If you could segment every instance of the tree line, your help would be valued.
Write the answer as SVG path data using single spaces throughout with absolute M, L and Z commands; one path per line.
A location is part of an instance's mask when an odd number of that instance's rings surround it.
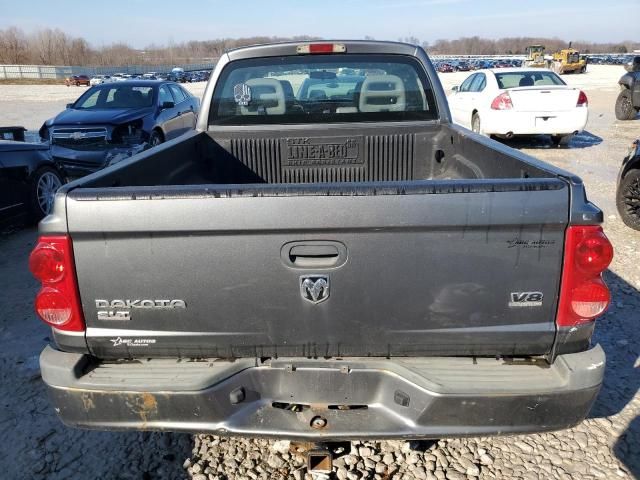
M 233 39 L 226 38 L 201 41 L 190 41 L 178 43 L 169 42 L 165 45 L 152 44 L 143 49 L 136 49 L 123 42 L 97 47 L 93 46 L 84 38 L 71 36 L 59 29 L 47 28 L 28 33 L 17 27 L 13 26 L 0 30 L 0 64 L 28 64 L 89 66 L 183 64 L 215 61 L 226 50 L 247 45 L 283 41 L 301 41 L 318 39 L 310 36 L 278 37 L 259 36 Z M 523 54 L 527 45 L 544 44 L 550 52 L 565 47 L 569 43 L 558 38 L 531 38 L 527 37 L 505 38 L 495 40 L 476 37 L 467 37 L 454 40 L 438 40 L 432 43 L 422 43 L 430 54 L 475 54 L 479 55 L 500 54 Z M 640 42 L 600 43 L 577 41 L 572 45 L 584 53 L 625 53 L 640 48 Z M 415 44 L 422 44 L 417 37 L 407 37 L 399 40 Z
M 121 42 L 99 47 L 91 46 L 86 39 L 69 35 L 59 29 L 41 29 L 28 34 L 18 27 L 13 26 L 0 31 L 0 64 L 28 64 L 89 66 L 176 64 L 206 62 L 217 59 L 227 49 L 261 43 L 285 41 L 299 41 L 312 40 L 316 38 L 308 36 L 280 37 L 257 36 L 248 38 L 226 39 L 216 39 L 204 41 L 191 41 L 179 43 L 170 42 L 166 45 L 158 45 L 152 44 L 142 49 L 137 49 L 125 43 Z

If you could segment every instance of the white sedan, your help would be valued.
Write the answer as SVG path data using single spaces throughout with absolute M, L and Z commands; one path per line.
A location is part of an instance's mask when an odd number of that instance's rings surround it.
M 542 69 L 505 68 L 481 70 L 473 73 L 458 87 L 454 87 L 448 99 L 453 121 L 472 130 L 477 133 L 510 138 L 516 135 L 528 135 L 549 134 L 556 145 L 567 144 L 572 136 L 585 128 L 588 117 L 588 102 L 585 93 L 579 89 L 568 86 L 559 76 L 550 70 Z
M 94 75 L 90 80 L 90 86 L 100 85 L 101 84 L 106 83 L 110 81 L 110 77 L 107 75 Z

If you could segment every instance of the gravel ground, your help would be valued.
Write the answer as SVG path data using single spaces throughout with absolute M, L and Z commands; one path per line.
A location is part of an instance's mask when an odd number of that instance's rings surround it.
M 346 444 L 335 462 L 333 479 L 465 479 L 484 478 L 545 479 L 640 478 L 640 328 L 640 234 L 625 227 L 619 219 L 614 202 L 615 181 L 621 160 L 632 140 L 640 136 L 639 121 L 617 122 L 613 114 L 617 78 L 623 73 L 620 67 L 591 66 L 588 75 L 564 76 L 568 83 L 584 88 L 590 100 L 590 117 L 586 132 L 573 140 L 569 148 L 555 149 L 545 137 L 508 143 L 512 146 L 582 176 L 590 198 L 605 211 L 605 231 L 614 244 L 616 256 L 606 277 L 613 294 L 612 308 L 598 321 L 595 339 L 607 352 L 607 369 L 604 386 L 588 419 L 574 429 L 546 434 L 495 438 L 450 439 L 431 442 L 371 442 Z M 4 439 L 0 454 L 1 479 L 167 479 L 192 478 L 197 480 L 306 478 L 303 459 L 290 452 L 288 442 L 253 439 L 228 439 L 207 435 L 73 431 L 60 424 L 50 407 L 39 376 L 37 356 L 49 339 L 49 330 L 35 319 L 31 305 L 38 286 L 26 269 L 27 256 L 37 236 L 33 227 L 0 234 L 0 360 L 0 436 Z M 78 88 L 59 86 L 1 86 L 0 91 L 0 124 L 21 124 L 34 130 L 78 95 Z M 443 74 L 446 89 L 463 81 L 465 73 Z M 204 83 L 186 86 L 199 96 L 204 88 Z

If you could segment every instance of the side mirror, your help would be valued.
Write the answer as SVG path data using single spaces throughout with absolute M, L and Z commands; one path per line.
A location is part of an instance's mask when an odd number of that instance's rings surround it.
M 162 110 L 166 109 L 170 109 L 175 107 L 175 106 L 174 102 L 168 101 L 166 101 L 162 103 L 161 108 Z
M 452 89 L 453 92 L 458 92 L 459 90 L 459 86 L 453 86 Z
M 68 103 L 65 108 L 68 109 L 72 108 L 73 104 L 74 103 Z

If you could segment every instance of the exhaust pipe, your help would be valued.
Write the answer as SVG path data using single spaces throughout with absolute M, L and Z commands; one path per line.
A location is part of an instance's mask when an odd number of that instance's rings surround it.
M 513 132 L 508 132 L 505 136 L 505 138 L 509 139 L 513 138 L 514 135 Z

